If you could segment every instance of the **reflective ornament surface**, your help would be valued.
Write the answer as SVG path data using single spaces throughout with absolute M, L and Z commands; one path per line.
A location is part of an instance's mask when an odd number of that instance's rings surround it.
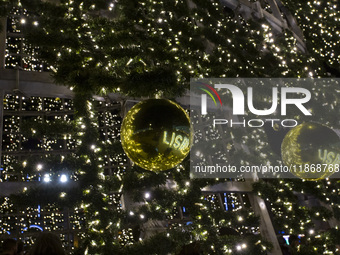
M 121 139 L 123 148 L 128 157 L 137 165 L 145 169 L 158 172 L 172 168 L 182 162 L 189 152 L 192 141 L 192 130 L 189 117 L 181 106 L 167 99 L 148 99 L 137 104 L 130 109 L 124 118 L 121 129 Z
M 310 180 L 317 180 L 326 178 L 339 171 L 340 157 L 340 138 L 333 130 L 323 125 L 315 123 L 303 123 L 290 130 L 286 135 L 282 143 L 281 152 L 283 162 L 290 168 L 290 172 L 300 178 Z

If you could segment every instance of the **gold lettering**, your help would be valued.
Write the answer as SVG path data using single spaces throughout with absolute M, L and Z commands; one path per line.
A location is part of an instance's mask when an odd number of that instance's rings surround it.
M 168 145 L 170 144 L 167 140 L 167 131 L 164 131 L 164 133 L 163 142 Z
M 178 150 L 182 153 L 184 153 L 187 149 L 189 145 L 189 139 L 186 137 L 179 134 L 177 136 L 175 132 L 172 132 L 171 136 L 171 140 L 169 139 L 168 132 L 166 131 L 164 131 L 163 138 L 163 143 L 173 148 Z
M 176 135 L 175 144 L 172 146 L 176 149 L 178 149 L 180 146 L 183 139 L 184 138 L 180 135 L 178 135 L 177 137 Z
M 340 164 L 340 154 L 337 154 L 336 158 L 335 159 L 332 164 L 334 165 L 339 164 Z
M 324 152 L 322 157 L 322 154 L 322 150 L 320 149 L 318 150 L 319 158 L 320 160 L 321 158 L 322 162 L 325 162 L 327 153 L 327 150 L 324 150 L 323 152 Z
M 319 149 L 318 152 L 320 161 L 321 159 L 323 163 L 330 164 L 340 164 L 340 155 L 339 153 L 331 152 L 333 151 L 328 152 L 327 150 L 323 150 Z
M 326 163 L 329 164 L 333 162 L 335 157 L 335 153 L 334 152 L 330 152 L 327 154 L 327 158 Z
M 184 137 L 183 141 L 179 149 L 179 150 L 183 152 L 184 151 L 186 150 L 189 145 L 189 139 L 186 137 Z
M 175 139 L 176 134 L 175 134 L 173 131 L 172 136 L 170 144 L 170 146 L 171 148 L 173 144 Z

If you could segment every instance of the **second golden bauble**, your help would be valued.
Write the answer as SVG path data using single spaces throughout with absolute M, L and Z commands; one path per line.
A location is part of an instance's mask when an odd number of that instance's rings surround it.
M 311 122 L 307 123 L 304 123 L 297 126 L 290 130 L 286 135 L 282 143 L 281 150 L 282 159 L 285 165 L 289 166 L 292 174 L 302 179 L 311 180 L 317 180 L 327 178 L 339 171 L 340 157 L 340 138 L 333 130 L 321 124 Z

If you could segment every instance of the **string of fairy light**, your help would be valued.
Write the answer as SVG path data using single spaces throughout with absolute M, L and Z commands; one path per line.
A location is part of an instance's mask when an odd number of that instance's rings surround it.
M 99 220 L 95 220 L 91 222 L 90 225 L 95 225 L 99 223 Z M 241 250 L 239 249 L 244 248 L 247 246 L 243 244 L 242 246 L 237 246 L 237 250 Z M 96 151 L 96 150 L 100 150 L 98 149 L 97 149 L 95 145 L 92 145 L 91 148 Z M 81 205 L 81 208 L 85 208 L 89 206 L 87 205 L 83 205 L 85 204 Z M 142 214 L 140 214 L 140 218 L 143 219 L 144 219 L 144 215 Z M 96 244 L 94 240 L 92 243 L 93 246 L 96 246 Z M 82 128 L 85 125 L 81 123 L 81 122 L 79 123 Z M 66 194 L 62 193 L 61 196 L 63 196 Z M 204 235 L 206 234 L 205 230 L 204 232 L 203 231 Z M 71 49 L 66 49 L 69 51 L 71 51 Z M 97 229 L 93 228 L 94 231 L 97 231 L 95 230 Z M 87 191 L 85 192 L 89 193 L 91 192 Z M 23 24 L 24 24 L 24 22 L 20 22 Z M 90 102 L 89 105 L 89 106 L 91 106 Z M 172 217 L 170 214 L 170 218 Z M 89 161 L 86 162 L 90 163 Z M 91 114 L 92 116 L 94 115 L 92 114 Z M 79 134 L 82 135 L 82 133 Z M 231 251 L 230 248 L 229 250 Z M 89 60 L 91 60 L 90 58 Z M 90 108 L 92 107 L 90 107 L 88 107 Z
M 339 32 L 333 25 L 339 21 L 339 13 L 338 15 L 339 7 L 337 1 L 329 1 L 325 2 L 317 1 L 308 1 L 302 4 L 298 4 L 294 14 L 300 22 L 302 29 L 305 31 L 312 43 L 316 42 L 316 37 L 321 36 L 322 38 L 322 45 L 313 44 L 312 50 L 327 61 L 332 65 L 334 64 L 337 66 L 339 63 L 339 56 L 336 52 L 336 50 L 339 46 L 338 47 L 339 36 Z M 304 8 L 308 8 L 306 13 L 310 15 L 301 14 L 301 12 Z M 324 10 L 320 13 L 320 9 Z M 315 18 L 318 18 L 316 23 Z
M 26 139 L 19 133 L 15 134 L 20 137 L 16 140 L 11 139 L 8 143 L 12 146 L 6 145 L 7 149 L 3 150 L 4 158 L 4 171 L 2 171 L 2 181 L 18 179 L 18 175 L 25 181 L 39 181 L 54 184 L 59 181 L 64 183 L 77 180 L 77 178 L 70 176 L 63 174 L 56 175 L 58 173 L 47 169 L 44 163 L 44 159 L 40 159 L 39 163 L 33 160 L 25 160 L 25 157 L 17 157 L 15 152 L 22 150 L 17 144 L 24 143 Z M 33 122 L 41 122 L 44 115 L 47 112 L 55 111 L 60 113 L 65 107 L 70 111 L 72 108 L 72 100 L 67 100 L 61 104 L 59 98 L 54 99 L 34 97 L 28 99 L 29 104 L 23 104 L 22 101 L 26 99 L 16 96 L 7 95 L 5 101 L 5 111 L 4 138 L 7 134 L 13 136 L 13 129 L 19 128 L 23 118 L 30 112 L 29 115 Z M 52 212 L 59 211 L 58 206 L 51 210 L 51 216 L 45 215 L 43 219 L 39 216 L 37 221 L 22 224 L 15 221 L 9 224 L 9 228 L 2 228 L 2 234 L 10 233 L 17 228 L 26 229 L 22 232 L 28 231 L 27 224 L 34 225 L 46 225 L 45 230 L 59 231 L 60 224 L 55 224 L 55 216 L 60 216 L 63 222 L 66 220 L 67 215 Z M 117 113 L 111 112 L 108 104 L 102 106 L 103 102 L 99 102 L 99 107 L 102 111 L 100 115 L 102 118 L 101 123 L 103 130 L 103 135 L 110 135 L 110 139 L 104 141 L 110 143 L 117 138 L 120 119 Z M 60 149 L 52 146 L 53 142 L 53 137 L 52 139 L 45 135 L 42 146 L 36 145 L 32 150 L 41 148 L 45 150 L 38 155 L 48 155 L 49 152 Z M 22 162 L 22 167 L 25 168 L 33 164 L 34 172 L 26 176 L 15 172 L 11 172 L 11 165 Z M 47 122 L 53 123 L 61 118 L 65 120 L 72 118 L 73 113 L 69 116 L 65 115 L 54 117 Z M 122 162 L 126 161 L 126 157 L 117 154 L 117 158 L 111 157 L 111 161 Z M 80 229 L 84 223 L 80 224 L 78 218 L 83 217 L 82 212 L 75 218 L 75 222 L 71 219 L 71 224 L 78 224 Z M 25 218 L 30 217 L 29 209 L 25 209 L 22 213 L 21 217 Z M 78 139 L 72 138 L 71 146 L 67 144 L 67 149 L 73 149 L 75 145 L 74 140 Z M 7 223 L 13 216 L 3 219 L 5 227 Z M 16 219 L 21 213 L 15 212 L 16 208 L 14 208 L 13 214 Z M 65 192 L 61 192 L 59 197 L 64 198 L 68 195 Z M 94 144 L 90 147 L 96 152 L 99 151 Z M 113 202 L 116 198 L 110 195 L 108 200 Z M 10 203 L 7 197 L 5 203 L 1 207 L 6 208 L 6 203 Z M 7 111 L 13 113 L 18 117 L 7 115 Z M 86 128 L 80 120 L 79 125 L 82 129 Z M 37 131 L 31 129 L 30 131 L 33 136 Z M 126 167 L 120 163 L 123 172 Z M 6 152 L 15 156 L 7 157 Z M 38 214 L 43 214 L 43 207 Z M 79 210 L 75 207 L 75 215 Z M 45 222 L 51 217 L 52 221 Z M 61 134 L 63 140 L 66 136 Z M 33 116 L 40 113 L 40 116 Z M 13 203 L 9 205 L 13 208 Z M 99 175 L 103 176 L 102 171 Z M 13 142 L 17 145 L 13 146 Z M 110 128 L 115 126 L 117 128 Z M 61 158 L 65 158 L 63 155 Z M 118 204 L 116 200 L 115 204 Z
M 313 41 L 313 53 L 320 57 L 336 68 L 339 63 L 339 58 L 333 53 L 337 50 L 338 34 L 334 30 L 334 21 L 339 19 L 338 5 L 333 1 L 329 1 L 323 5 L 323 9 L 329 18 L 326 18 L 325 14 L 320 14 L 320 1 L 309 2 L 297 4 L 301 7 L 296 9 L 294 15 L 297 19 L 303 30 L 305 35 L 308 35 L 307 40 Z M 317 232 L 314 228 L 313 220 L 318 219 L 324 222 L 329 220 L 329 212 L 322 211 L 310 211 L 305 219 L 299 219 L 296 225 L 290 223 L 297 218 L 296 212 L 300 209 L 304 210 L 303 206 L 298 206 L 285 198 L 286 190 L 298 192 L 305 195 L 304 188 L 290 181 L 282 181 L 275 183 L 276 187 L 272 187 L 277 193 L 277 198 L 270 201 L 272 210 L 275 214 L 276 222 L 282 222 L 283 228 L 287 230 L 286 233 L 293 234 L 300 234 L 308 236 L 307 240 L 320 239 L 325 240 L 324 236 L 316 234 Z M 313 185 L 317 188 L 308 191 L 308 194 L 321 194 L 317 198 L 332 206 L 333 210 L 339 207 L 338 200 L 332 196 L 339 193 L 339 188 L 335 181 L 329 180 Z M 325 77 L 331 75 L 321 66 L 316 66 L 316 69 L 311 69 L 306 66 L 305 69 L 310 77 Z M 322 110 L 330 113 L 334 110 L 337 104 L 331 101 L 325 104 L 326 109 Z M 316 95 L 326 99 L 325 88 L 313 88 Z M 321 249 L 315 246 L 313 250 L 328 254 L 332 253 L 325 243 Z M 328 118 L 326 124 L 336 129 L 339 124 L 336 118 L 332 123 Z M 327 32 L 328 37 L 321 43 L 316 38 L 316 34 L 319 36 Z M 253 132 L 252 138 L 259 139 L 262 135 L 258 132 Z M 313 62 L 315 62 L 315 57 L 309 57 L 308 63 L 313 66 Z M 261 144 L 258 148 L 262 152 L 265 148 L 265 144 Z M 270 153 L 263 153 L 261 157 L 265 160 L 266 155 L 270 155 Z M 303 182 L 302 185 L 311 186 L 307 182 Z M 306 6 L 310 9 L 306 13 Z M 329 93 L 335 93 L 332 89 Z M 324 116 L 321 113 L 317 116 Z M 310 39 L 313 35 L 315 39 Z M 333 211 L 334 215 L 336 215 L 336 211 Z M 338 225 L 334 227 L 338 230 Z M 317 22 L 314 18 L 318 17 Z M 319 121 L 323 122 L 322 117 Z M 264 194 L 259 193 L 260 196 Z

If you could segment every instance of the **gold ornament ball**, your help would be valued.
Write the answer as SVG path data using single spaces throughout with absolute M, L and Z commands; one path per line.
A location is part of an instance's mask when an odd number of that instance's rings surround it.
M 281 152 L 283 163 L 289 167 L 292 174 L 302 179 L 313 180 L 317 180 L 327 178 L 336 172 L 339 172 L 340 156 L 340 138 L 333 130 L 323 125 L 317 123 L 313 123 L 304 123 L 297 126 L 290 130 L 286 135 L 281 146 Z
M 192 141 L 192 129 L 189 117 L 181 106 L 167 99 L 148 99 L 137 104 L 130 109 L 124 118 L 121 129 L 121 140 L 123 148 L 128 157 L 137 165 L 144 169 L 157 172 L 173 168 L 181 162 L 188 155 Z

